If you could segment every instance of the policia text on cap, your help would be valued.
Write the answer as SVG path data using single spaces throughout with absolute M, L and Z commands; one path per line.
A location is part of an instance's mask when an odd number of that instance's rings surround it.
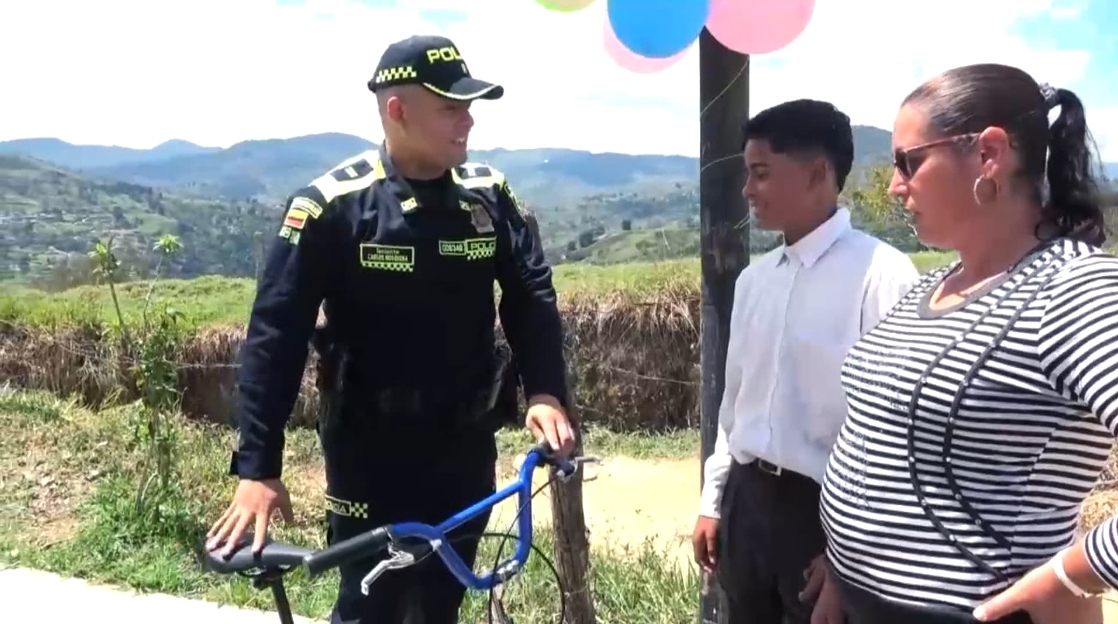
M 490 167 L 465 163 L 472 100 L 501 98 L 502 87 L 473 78 L 453 42 L 439 37 L 413 37 L 389 46 L 368 85 L 377 99 L 386 140 L 379 148 L 350 158 L 292 195 L 260 276 L 243 349 L 238 389 L 239 445 L 231 467 L 240 480 L 232 503 L 210 530 L 209 549 L 236 542 L 247 529 L 255 529 L 255 549 L 259 549 L 273 510 L 291 519 L 290 500 L 280 479 L 285 425 L 297 395 L 312 336 L 321 361 L 318 383 L 327 406 L 318 426 L 326 462 L 328 538 L 332 542 L 390 522 L 415 520 L 434 524 L 495 490 L 495 428 L 515 415 L 517 377 L 529 401 L 526 426 L 562 454 L 570 453 L 574 438 L 565 413 L 566 395 L 560 321 L 551 276 L 541 245 L 502 174 Z M 433 556 L 420 564 L 385 576 L 363 597 L 358 584 L 375 560 L 344 567 L 332 622 L 453 624 L 465 590 Z M 449 535 L 464 560 L 471 565 L 488 513 Z M 498 311 L 512 354 L 497 349 L 494 333 Z M 325 328 L 315 329 L 320 304 L 325 312 Z M 495 305 L 494 280 L 501 286 L 500 306 Z

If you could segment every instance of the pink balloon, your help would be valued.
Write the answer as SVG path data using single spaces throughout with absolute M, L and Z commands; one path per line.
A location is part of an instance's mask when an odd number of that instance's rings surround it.
M 667 68 L 679 61 L 686 53 L 690 46 L 673 56 L 665 58 L 653 58 L 641 56 L 631 51 L 618 39 L 611 26 L 608 15 L 604 18 L 603 37 L 603 43 L 607 52 L 617 64 L 624 68 L 637 73 L 654 73 Z
M 706 25 L 707 30 L 721 43 L 728 48 L 744 54 L 765 54 L 781 49 L 797 38 L 804 30 L 810 21 L 815 4 L 814 0 L 711 0 L 709 16 Z

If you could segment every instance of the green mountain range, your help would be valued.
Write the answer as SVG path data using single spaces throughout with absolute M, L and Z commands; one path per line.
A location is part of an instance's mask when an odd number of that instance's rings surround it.
M 0 143 L 0 153 L 28 155 L 86 175 L 181 192 L 238 199 L 252 198 L 266 202 L 279 202 L 291 192 L 349 156 L 376 147 L 373 141 L 339 132 L 281 139 L 243 141 L 224 149 L 198 146 L 184 141 L 169 141 L 149 150 L 93 145 L 74 145 L 55 139 L 27 139 Z M 631 192 L 657 192 L 674 188 L 676 184 L 697 184 L 699 159 L 685 156 L 602 153 L 553 148 L 518 150 L 477 150 L 470 152 L 470 160 L 489 163 L 506 174 L 520 197 L 545 207 L 565 204 L 596 193 Z M 857 127 L 855 133 L 858 161 L 863 163 L 888 157 L 890 133 L 875 127 Z
M 95 238 L 113 235 L 139 275 L 146 271 L 144 259 L 159 234 L 170 233 L 184 238 L 184 254 L 167 269 L 172 275 L 188 276 L 207 273 L 252 275 L 261 242 L 269 243 L 279 218 L 279 207 L 288 194 L 348 157 L 376 146 L 370 140 L 347 134 L 331 133 L 280 139 L 245 141 L 223 149 L 172 140 L 147 150 L 99 145 L 76 145 L 50 137 L 0 142 L 0 243 L 0 277 L 35 278 L 78 263 Z M 698 219 L 698 158 L 681 156 L 602 153 L 556 148 L 472 150 L 470 160 L 489 163 L 504 172 L 520 198 L 535 210 L 552 259 L 607 261 L 642 257 L 641 249 L 662 243 L 677 253 L 692 254 Z M 855 171 L 871 164 L 889 161 L 890 132 L 877 128 L 858 125 L 855 129 Z M 667 232 L 650 238 L 649 228 Z

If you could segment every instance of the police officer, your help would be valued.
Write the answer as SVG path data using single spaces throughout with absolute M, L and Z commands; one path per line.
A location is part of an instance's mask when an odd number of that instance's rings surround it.
M 330 543 L 388 523 L 407 521 L 437 523 L 495 491 L 496 427 L 508 417 L 509 402 L 493 398 L 505 363 L 494 341 L 498 314 L 528 403 L 526 427 L 562 454 L 570 453 L 574 437 L 565 412 L 566 398 L 560 322 L 551 273 L 538 238 L 503 175 L 491 167 L 465 163 L 473 99 L 500 99 L 503 87 L 473 78 L 456 45 L 443 37 L 415 36 L 388 46 L 369 85 L 377 99 L 386 140 L 378 148 L 346 160 L 291 196 L 259 282 L 243 349 L 239 383 L 239 444 L 230 469 L 240 478 L 232 503 L 210 530 L 208 548 L 229 551 L 250 526 L 255 528 L 254 551 L 259 549 L 273 511 L 292 519 L 289 495 L 280 479 L 285 424 L 295 402 L 320 306 L 324 309 L 327 334 L 320 347 L 328 376 L 327 417 L 318 424 L 326 462 Z M 413 567 L 389 572 L 374 582 L 367 597 L 360 593 L 360 581 L 381 556 L 343 567 L 332 622 L 454 624 L 465 591 L 436 555 Z M 448 535 L 465 561 L 472 565 L 488 513 Z M 494 281 L 500 286 L 500 305 L 495 304 Z

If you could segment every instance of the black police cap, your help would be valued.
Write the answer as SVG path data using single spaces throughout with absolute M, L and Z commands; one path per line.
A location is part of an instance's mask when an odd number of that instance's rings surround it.
M 453 100 L 498 99 L 503 95 L 503 87 L 471 77 L 465 62 L 454 43 L 445 37 L 433 36 L 413 36 L 389 45 L 381 58 L 374 76 L 368 83 L 369 89 L 374 92 L 392 86 L 418 83 L 437 95 Z

